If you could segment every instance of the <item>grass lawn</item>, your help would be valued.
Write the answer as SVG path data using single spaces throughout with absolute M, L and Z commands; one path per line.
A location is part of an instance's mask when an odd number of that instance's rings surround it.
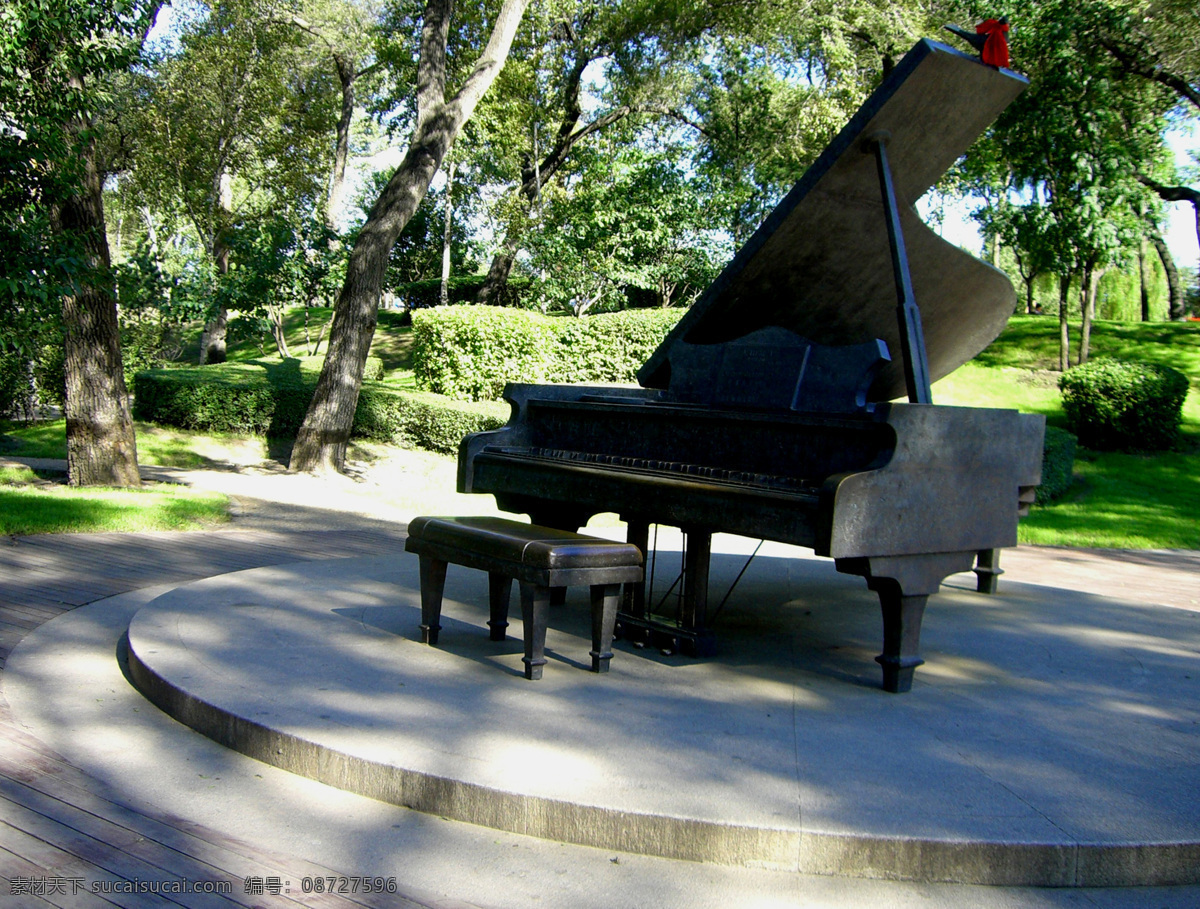
M 0 534 L 11 535 L 63 532 L 193 530 L 212 526 L 228 521 L 228 499 L 222 495 L 197 491 L 167 484 L 151 484 L 135 490 L 67 487 L 63 477 L 55 478 L 22 468 L 0 468 Z
M 1074 485 L 1060 500 L 1035 507 L 1020 526 L 1020 541 L 1035 544 L 1108 548 L 1169 548 L 1200 549 L 1200 323 L 1131 323 L 1097 322 L 1092 336 L 1092 355 L 1166 364 L 1188 375 L 1191 387 L 1184 405 L 1181 437 L 1176 451 L 1144 455 L 1078 450 Z M 1066 428 L 1057 386 L 1058 322 L 1046 317 L 1015 316 L 1004 333 L 982 355 L 933 386 L 935 403 L 1014 408 L 1047 416 L 1048 424 Z

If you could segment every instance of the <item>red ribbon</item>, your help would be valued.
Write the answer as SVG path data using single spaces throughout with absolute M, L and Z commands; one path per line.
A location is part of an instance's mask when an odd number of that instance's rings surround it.
M 976 32 L 987 36 L 981 55 L 982 63 L 1002 68 L 1008 68 L 1010 62 L 1008 45 L 1006 35 L 1009 29 L 1008 23 L 993 19 L 988 19 L 976 26 Z

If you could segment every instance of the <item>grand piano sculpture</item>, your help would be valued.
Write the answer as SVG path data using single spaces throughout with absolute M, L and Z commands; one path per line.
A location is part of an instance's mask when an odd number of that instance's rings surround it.
M 883 611 L 883 688 L 893 692 L 908 691 L 919 656 L 920 625 L 926 602 L 947 575 L 970 569 L 979 554 L 1015 545 L 1018 516 L 1040 481 L 1044 418 L 1006 410 L 934 406 L 929 384 L 974 357 L 1000 333 L 1014 309 L 1015 292 L 1004 274 L 944 241 L 922 222 L 911 207 L 1026 85 L 1026 79 L 931 41 L 922 41 L 902 60 L 637 373 L 641 389 L 512 384 L 504 392 L 514 411 L 506 427 L 465 437 L 459 450 L 459 490 L 494 494 L 500 507 L 550 526 L 575 530 L 598 512 L 616 512 L 628 523 L 628 539 L 646 552 L 650 524 L 680 527 L 686 536 L 681 604 L 672 617 L 651 614 L 642 589 L 628 598 L 618 621 L 627 638 L 667 637 L 698 656 L 712 650 L 707 604 L 711 534 L 718 531 L 801 545 L 834 559 L 838 571 L 865 577 Z

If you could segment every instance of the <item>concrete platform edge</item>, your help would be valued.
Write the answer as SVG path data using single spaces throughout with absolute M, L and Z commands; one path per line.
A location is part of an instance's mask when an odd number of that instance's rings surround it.
M 1156 886 L 1200 883 L 1200 842 L 1178 842 L 1113 844 L 992 842 L 861 835 L 723 824 L 691 818 L 637 813 L 514 793 L 366 760 L 229 713 L 169 683 L 140 659 L 132 643 L 128 645 L 130 679 L 146 698 L 177 721 L 224 746 L 262 762 L 348 792 L 444 818 L 543 839 L 655 857 L 811 874 L 885 880 L 1001 886 L 1096 887 Z

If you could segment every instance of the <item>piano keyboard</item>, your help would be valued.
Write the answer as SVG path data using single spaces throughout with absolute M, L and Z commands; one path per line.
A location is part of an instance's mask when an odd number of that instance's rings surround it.
M 751 472 L 678 461 L 673 461 L 561 449 L 531 447 L 527 448 L 497 448 L 492 450 L 502 454 L 555 461 L 565 461 L 609 467 L 684 476 L 724 483 L 815 493 L 819 490 L 819 484 L 799 477 Z

